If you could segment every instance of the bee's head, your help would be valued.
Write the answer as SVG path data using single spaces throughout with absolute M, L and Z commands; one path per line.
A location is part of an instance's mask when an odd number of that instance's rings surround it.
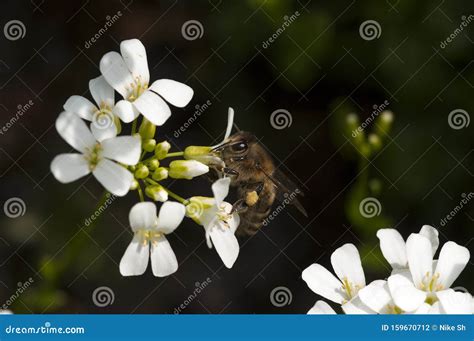
M 231 135 L 224 143 L 216 148 L 215 151 L 219 153 L 224 161 L 232 159 L 234 161 L 242 160 L 247 156 L 251 148 L 257 141 L 256 137 L 252 133 L 240 131 L 235 134 Z

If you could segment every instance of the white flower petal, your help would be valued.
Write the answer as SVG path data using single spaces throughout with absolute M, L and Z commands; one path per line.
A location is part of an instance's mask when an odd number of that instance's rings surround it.
M 62 183 L 68 183 L 76 180 L 90 173 L 89 165 L 87 161 L 82 154 L 60 154 L 54 158 L 51 164 L 51 171 L 55 178 Z
M 419 233 L 430 240 L 432 246 L 432 250 L 433 258 L 439 245 L 439 239 L 438 237 L 439 233 L 437 229 L 431 226 L 427 225 L 423 225 Z
M 60 114 L 56 121 L 56 128 L 61 137 L 71 146 L 78 151 L 83 153 L 92 148 L 96 144 L 96 140 L 88 128 L 84 121 L 80 119 L 77 115 L 71 112 L 66 111 Z
M 303 280 L 307 283 L 308 287 L 315 293 L 328 299 L 336 303 L 341 304 L 346 298 L 341 289 L 342 284 L 334 275 L 321 265 L 316 263 L 311 265 L 303 271 L 302 276 Z
M 336 313 L 329 304 L 321 300 L 318 300 L 315 305 L 309 310 L 307 314 L 336 314 Z
M 101 144 L 103 149 L 102 153 L 103 157 L 105 157 L 127 165 L 136 165 L 140 159 L 141 149 L 141 138 L 138 136 L 121 136 L 105 140 Z
M 126 65 L 133 76 L 134 79 L 139 79 L 142 84 L 148 84 L 150 78 L 146 52 L 145 48 L 141 41 L 137 39 L 132 39 L 128 40 L 121 41 L 120 48 L 121 54 Z
M 102 141 L 116 137 L 117 133 L 117 128 L 115 124 L 115 123 L 108 124 L 105 126 L 101 126 L 100 123 L 95 123 L 93 122 L 90 127 L 91 131 L 93 135 L 96 139 L 97 141 L 102 142 Z
M 159 96 L 151 91 L 147 90 L 136 99 L 133 103 L 136 109 L 146 117 L 149 121 L 155 125 L 160 126 L 164 124 L 171 115 L 171 112 L 169 107 L 163 99 Z
M 209 233 L 212 243 L 224 264 L 227 268 L 231 268 L 235 262 L 238 256 L 239 252 L 239 245 L 237 239 L 231 229 L 222 222 L 220 221 L 216 221 L 213 226 L 205 228 L 209 231 Z
M 225 141 L 228 139 L 231 134 L 233 126 L 234 116 L 234 112 L 233 108 L 229 107 L 228 112 L 228 119 L 227 123 L 226 132 L 223 141 Z
M 132 241 L 127 248 L 120 262 L 120 273 L 124 276 L 133 276 L 142 275 L 146 270 L 150 256 L 149 255 L 149 243 L 142 240 L 138 234 L 134 235 L 134 236 Z
M 172 249 L 166 237 L 162 236 L 161 237 L 152 241 L 151 246 L 151 261 L 153 274 L 158 277 L 165 277 L 177 271 L 178 267 L 178 263 L 175 254 Z
M 430 304 L 424 303 L 412 314 L 429 314 L 429 310 L 430 311 L 432 306 Z
M 432 253 L 432 247 L 431 243 L 429 239 L 419 234 L 411 234 L 408 238 L 406 244 L 407 252 L 407 256 L 409 267 L 414 283 L 416 287 L 421 289 L 423 286 L 423 279 L 427 274 L 432 276 L 433 272 L 432 264 L 433 260 Z
M 393 229 L 381 229 L 377 231 L 377 236 L 380 241 L 380 248 L 384 257 L 394 269 L 406 268 L 407 266 L 406 247 L 405 242 L 400 234 L 397 230 Z
M 417 289 L 411 281 L 406 277 L 402 275 L 398 274 L 397 275 L 393 275 L 388 278 L 388 286 L 395 305 L 401 309 L 405 312 L 411 312 L 415 311 L 426 301 L 427 293 L 421 290 Z
M 472 314 L 472 306 L 471 308 L 472 296 L 468 293 L 460 292 L 456 292 L 451 289 L 450 289 L 437 292 L 437 296 L 441 305 L 443 309 L 446 314 Z
M 134 80 L 129 70 L 122 57 L 119 53 L 115 52 L 109 52 L 103 56 L 100 62 L 100 70 L 102 74 L 108 83 L 118 92 L 125 98 L 127 98 L 131 89 L 132 91 L 131 84 L 134 84 Z
M 98 77 L 93 79 L 89 81 L 89 87 L 91 94 L 95 101 L 98 107 L 102 107 L 106 106 L 112 108 L 115 102 L 114 95 L 114 90 L 107 82 L 103 76 Z
M 194 92 L 192 88 L 182 83 L 173 80 L 167 79 L 156 80 L 150 87 L 150 91 L 151 90 L 157 93 L 161 96 L 168 102 L 174 106 L 179 107 L 185 107 L 191 100 L 193 96 Z
M 345 244 L 334 251 L 331 257 L 331 263 L 336 274 L 342 282 L 346 279 L 353 284 L 361 288 L 365 286 L 365 277 L 361 262 L 359 253 L 356 247 L 352 244 Z
M 130 225 L 133 231 L 137 231 L 141 229 L 149 230 L 155 227 L 157 222 L 157 209 L 155 204 L 150 202 L 141 202 L 134 205 L 130 211 L 129 215 L 129 219 Z
M 139 112 L 138 111 L 133 105 L 131 102 L 125 100 L 121 100 L 116 104 L 112 111 L 114 115 L 118 116 L 124 123 L 129 123 L 131 122 L 139 116 Z
M 181 223 L 185 215 L 185 210 L 186 212 L 185 206 L 180 203 L 174 202 L 169 202 L 169 201 L 162 204 L 158 218 L 157 230 L 166 234 L 173 232 Z
M 341 306 L 345 314 L 375 314 L 376 312 L 371 309 L 364 304 L 361 300 L 359 296 L 356 296 L 350 301 L 346 303 Z
M 212 190 L 215 200 L 217 206 L 220 207 L 222 203 L 227 196 L 229 192 L 229 188 L 231 180 L 230 178 L 223 178 L 216 181 L 212 184 Z
M 437 274 L 440 276 L 437 282 L 437 284 L 441 286 L 441 289 L 446 289 L 450 287 L 458 277 L 464 269 L 468 262 L 470 258 L 470 254 L 469 250 L 465 247 L 459 245 L 451 241 L 447 241 L 443 246 L 440 252 L 435 272 Z
M 102 159 L 93 171 L 93 174 L 96 178 L 108 191 L 117 196 L 123 196 L 127 194 L 130 188 L 134 178 L 132 174 L 128 170 L 121 166 L 107 159 Z
M 378 313 L 383 313 L 385 308 L 392 302 L 392 298 L 386 282 L 381 280 L 382 283 L 374 282 L 371 283 L 359 291 L 358 295 L 363 304 L 364 304 L 372 310 Z
M 428 312 L 428 314 L 445 314 L 445 312 L 441 305 L 439 301 L 438 301 L 431 305 L 431 306 Z
M 98 109 L 92 102 L 85 98 L 77 95 L 74 95 L 69 97 L 63 107 L 65 111 L 73 113 L 86 120 L 91 121 L 94 114 Z

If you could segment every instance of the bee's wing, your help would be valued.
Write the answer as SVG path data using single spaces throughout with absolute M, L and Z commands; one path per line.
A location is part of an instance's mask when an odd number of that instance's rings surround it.
M 303 206 L 296 196 L 297 195 L 304 196 L 304 194 L 293 181 L 288 178 L 283 172 L 278 169 L 275 169 L 272 175 L 264 173 L 273 183 L 276 188 L 276 197 L 278 201 L 283 202 L 286 200 L 290 200 L 290 203 L 296 207 L 305 217 L 308 217 L 307 213 Z

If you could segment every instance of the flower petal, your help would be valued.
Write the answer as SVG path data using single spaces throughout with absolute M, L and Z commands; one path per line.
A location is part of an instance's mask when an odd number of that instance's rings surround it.
M 419 234 L 411 234 L 408 238 L 406 243 L 407 255 L 409 267 L 414 283 L 416 287 L 421 289 L 423 286 L 423 279 L 427 274 L 431 276 L 433 272 L 433 268 L 432 264 L 433 260 L 432 253 L 432 247 L 431 243 L 429 239 Z
M 380 241 L 380 248 L 384 257 L 394 269 L 406 268 L 407 264 L 406 249 L 405 242 L 400 234 L 397 230 L 393 229 L 381 229 L 377 231 L 377 236 Z
M 237 239 L 231 229 L 221 221 L 217 221 L 214 225 L 207 229 L 209 231 L 209 235 L 216 250 L 222 260 L 224 264 L 227 268 L 231 268 L 235 262 L 238 256 L 239 252 L 239 245 Z
M 126 64 L 134 79 L 139 79 L 142 84 L 148 84 L 150 78 L 146 52 L 145 48 L 141 41 L 137 39 L 132 39 L 128 40 L 121 41 L 120 48 L 121 54 L 125 63 Z
M 342 283 L 330 272 L 325 268 L 319 264 L 316 263 L 311 265 L 303 271 L 302 276 L 303 280 L 307 283 L 308 287 L 315 293 L 328 299 L 336 303 L 341 304 L 346 298 L 343 294 L 341 289 Z
M 92 148 L 96 144 L 96 140 L 88 128 L 84 121 L 80 119 L 77 115 L 71 112 L 66 111 L 60 114 L 56 121 L 56 128 L 61 137 L 71 146 L 78 151 L 83 153 Z
M 174 106 L 179 107 L 185 107 L 191 100 L 193 96 L 194 92 L 192 88 L 182 83 L 173 80 L 167 79 L 156 80 L 150 87 L 150 91 L 151 90 L 157 93 L 161 96 L 168 102 Z
M 142 275 L 146 270 L 150 256 L 149 249 L 149 242 L 142 240 L 140 236 L 136 234 L 127 248 L 120 262 L 120 272 L 122 276 L 133 276 Z
M 234 116 L 234 112 L 233 108 L 229 107 L 228 110 L 228 119 L 227 123 L 226 132 L 223 141 L 226 141 L 229 137 L 231 134 L 233 126 Z
M 423 225 L 419 233 L 430 240 L 432 246 L 432 250 L 433 258 L 439 245 L 439 239 L 438 237 L 439 233 L 437 229 L 431 226 L 427 225 Z
M 103 149 L 102 154 L 105 157 L 127 165 L 136 165 L 139 160 L 141 152 L 141 138 L 138 136 L 121 136 L 105 140 L 101 144 Z
M 166 121 L 171 115 L 171 112 L 169 107 L 163 99 L 156 94 L 148 90 L 147 90 L 136 99 L 133 103 L 136 109 L 146 117 L 149 121 L 155 125 L 159 126 L 163 125 Z
M 96 178 L 108 191 L 117 196 L 123 196 L 127 194 L 130 188 L 134 178 L 132 174 L 128 170 L 112 161 L 106 159 L 102 159 L 93 171 L 93 174 Z
M 215 200 L 217 206 L 220 207 L 223 201 L 227 196 L 229 192 L 229 188 L 231 180 L 230 178 L 223 178 L 216 181 L 212 184 L 212 190 Z
M 331 263 L 336 274 L 341 281 L 345 281 L 343 280 L 346 279 L 357 287 L 361 288 L 365 286 L 365 278 L 364 273 L 361 262 L 359 253 L 356 247 L 352 244 L 346 244 L 335 250 L 331 256 Z
M 125 98 L 127 98 L 131 89 L 131 84 L 134 84 L 134 79 L 123 59 L 119 53 L 115 52 L 109 52 L 103 56 L 100 62 L 100 70 L 102 74 L 108 83 L 118 92 Z
M 139 116 L 139 114 L 138 110 L 134 107 L 132 103 L 126 100 L 122 100 L 118 102 L 117 103 L 113 109 L 113 114 L 117 116 L 125 123 L 129 123 L 131 122 Z
M 94 114 L 98 109 L 92 102 L 85 98 L 77 95 L 74 95 L 69 97 L 63 107 L 65 111 L 71 112 L 86 120 L 91 121 Z
M 315 305 L 309 310 L 307 314 L 336 314 L 336 313 L 329 304 L 328 304 L 324 301 L 321 300 L 317 301 Z
M 450 289 L 437 292 L 437 297 L 442 307 L 446 314 L 472 314 L 472 306 L 471 308 L 472 297 L 469 293 L 457 292 L 451 289 Z
M 180 203 L 174 202 L 169 202 L 169 201 L 162 204 L 158 218 L 157 230 L 166 234 L 173 232 L 181 223 L 185 215 L 186 210 L 184 205 Z
M 469 250 L 465 247 L 459 245 L 451 241 L 447 241 L 443 246 L 440 252 L 438 261 L 436 267 L 435 273 L 440 275 L 437 282 L 440 285 L 441 289 L 446 289 L 450 287 L 458 277 L 463 270 L 466 266 L 470 258 L 470 254 Z
M 55 178 L 62 183 L 68 183 L 76 180 L 90 173 L 89 165 L 87 161 L 82 154 L 60 154 L 54 158 L 51 164 L 51 171 Z
M 431 305 L 427 303 L 423 303 L 413 314 L 428 314 L 431 309 L 432 306 Z
M 431 305 L 431 306 L 428 312 L 428 314 L 445 314 L 445 312 L 439 301 L 438 301 Z
M 359 296 L 357 296 L 353 298 L 353 299 L 346 303 L 341 306 L 345 314 L 375 314 L 376 312 L 372 310 L 364 304 L 361 300 Z
M 134 205 L 130 211 L 129 216 L 129 220 L 131 228 L 134 232 L 140 229 L 150 230 L 156 226 L 157 222 L 157 209 L 155 204 L 151 202 L 141 202 Z
M 114 90 L 107 82 L 103 76 L 98 77 L 93 79 L 89 81 L 89 87 L 91 94 L 95 101 L 98 107 L 102 108 L 105 106 L 112 108 L 115 102 L 114 95 Z
M 411 312 L 415 311 L 426 301 L 427 293 L 423 291 L 416 288 L 410 279 L 400 274 L 390 276 L 387 280 L 391 295 L 396 306 L 403 310 L 405 312 Z
M 177 271 L 178 267 L 178 263 L 175 254 L 172 249 L 166 237 L 162 236 L 161 237 L 152 241 L 151 252 L 151 261 L 153 274 L 158 277 L 165 277 Z
M 362 302 L 368 307 L 372 310 L 378 313 L 384 313 L 384 309 L 392 302 L 392 298 L 386 281 L 376 281 L 375 283 L 373 282 L 368 285 L 360 290 L 358 294 Z
M 96 139 L 97 141 L 102 142 L 102 141 L 116 137 L 117 133 L 117 128 L 114 122 L 110 124 L 107 123 L 104 127 L 101 122 L 94 122 L 94 120 L 90 127 L 91 131 L 93 135 Z M 94 117 L 93 120 L 95 119 Z

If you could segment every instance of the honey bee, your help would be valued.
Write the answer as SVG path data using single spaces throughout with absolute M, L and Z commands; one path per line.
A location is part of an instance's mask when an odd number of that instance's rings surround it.
M 289 195 L 293 205 L 307 217 L 306 211 L 295 196 L 303 194 L 290 179 L 275 166 L 272 158 L 252 133 L 240 131 L 227 138 L 226 142 L 216 147 L 214 151 L 224 163 L 224 167 L 219 167 L 214 169 L 220 177 L 224 175 L 231 176 L 231 186 L 237 188 L 238 199 L 233 206 L 234 212 L 238 212 L 241 219 L 237 232 L 240 235 L 253 235 L 260 229 L 271 212 L 275 200 L 288 201 Z

